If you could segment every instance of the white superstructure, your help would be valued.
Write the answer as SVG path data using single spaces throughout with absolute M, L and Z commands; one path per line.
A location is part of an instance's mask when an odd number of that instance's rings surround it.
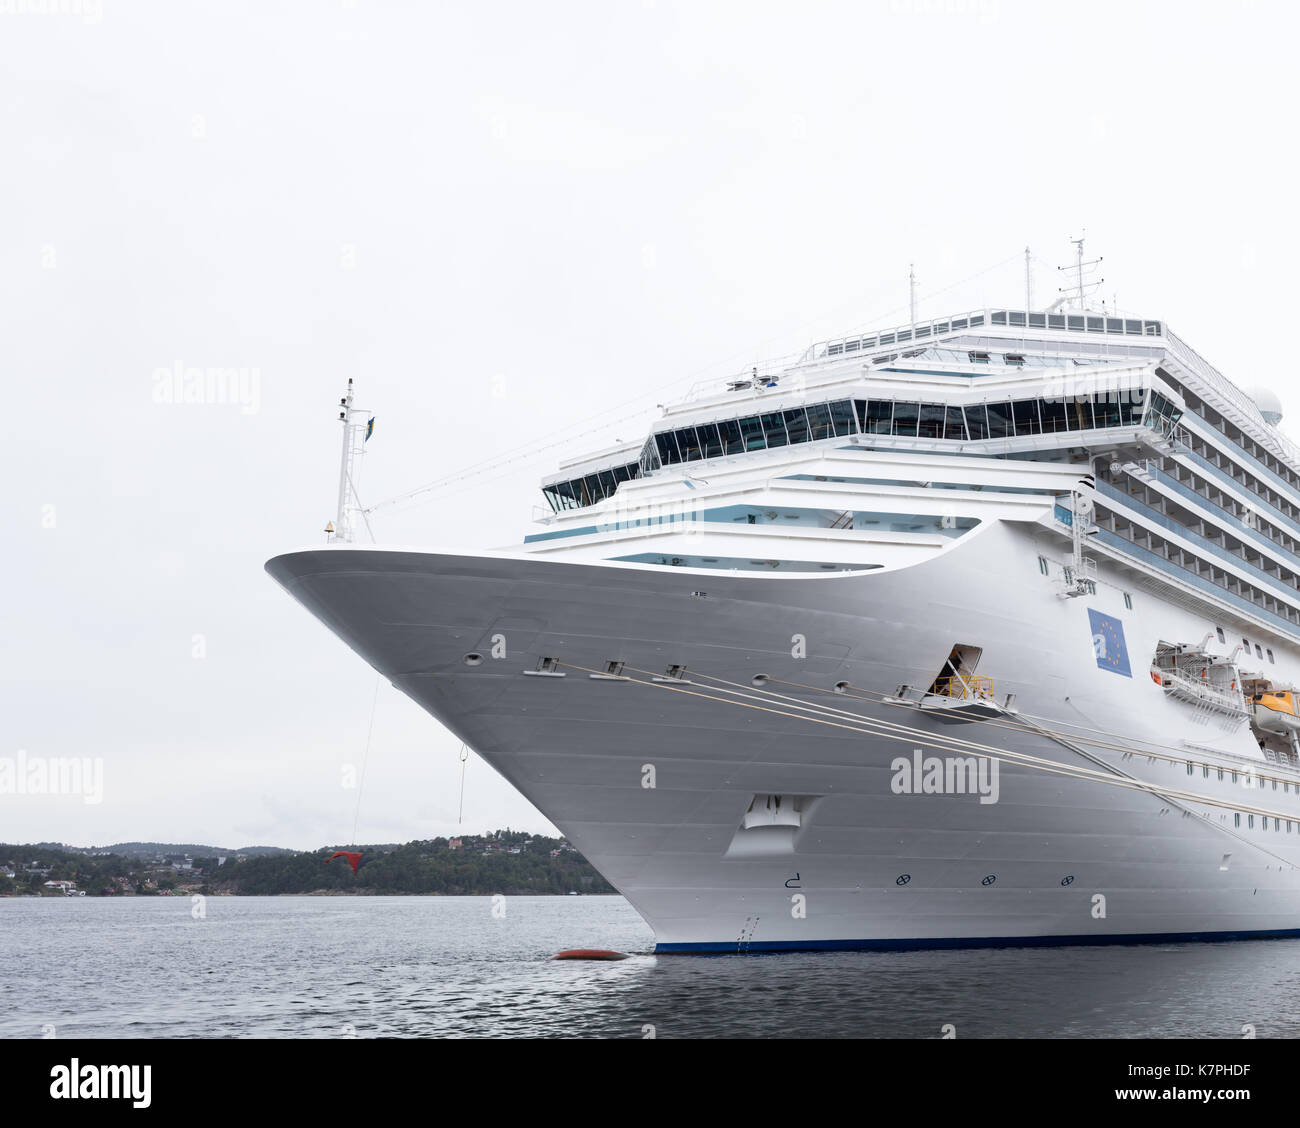
M 569 463 L 542 485 L 554 512 L 514 550 L 458 554 L 335 544 L 273 558 L 267 570 L 332 631 L 493 765 L 555 823 L 651 923 L 661 951 L 1037 943 L 1300 934 L 1300 725 L 1271 723 L 1300 674 L 1300 455 L 1249 398 L 1159 322 L 1091 312 L 988 309 L 818 344 L 794 361 L 754 371 L 667 408 L 647 440 Z

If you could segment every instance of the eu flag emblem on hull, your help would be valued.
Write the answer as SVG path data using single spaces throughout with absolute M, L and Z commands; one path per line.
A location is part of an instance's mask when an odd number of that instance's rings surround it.
M 1098 667 L 1107 670 L 1131 677 L 1130 663 L 1125 643 L 1122 621 L 1103 614 L 1092 609 L 1088 609 L 1094 651 Z

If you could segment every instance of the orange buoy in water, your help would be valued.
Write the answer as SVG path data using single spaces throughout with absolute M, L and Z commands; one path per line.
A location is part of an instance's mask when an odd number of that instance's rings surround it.
M 569 959 L 584 960 L 621 960 L 629 957 L 625 954 L 609 950 L 591 949 L 573 949 L 561 951 L 550 958 L 557 960 Z

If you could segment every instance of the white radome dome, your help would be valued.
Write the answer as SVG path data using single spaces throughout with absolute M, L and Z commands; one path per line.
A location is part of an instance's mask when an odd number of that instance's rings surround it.
M 1265 421 L 1272 426 L 1278 425 L 1283 417 L 1283 411 L 1280 399 L 1271 389 L 1259 387 L 1247 389 L 1247 393 L 1257 406 Z

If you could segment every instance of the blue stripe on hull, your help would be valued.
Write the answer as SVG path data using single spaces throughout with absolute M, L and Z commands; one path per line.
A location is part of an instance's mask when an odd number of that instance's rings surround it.
M 756 941 L 745 944 L 717 942 L 673 942 L 656 944 L 654 954 L 742 954 L 783 951 L 860 950 L 890 951 L 1003 947 L 1034 947 L 1080 945 L 1166 943 L 1300 938 L 1300 929 L 1173 933 L 1008 937 L 940 938 Z

